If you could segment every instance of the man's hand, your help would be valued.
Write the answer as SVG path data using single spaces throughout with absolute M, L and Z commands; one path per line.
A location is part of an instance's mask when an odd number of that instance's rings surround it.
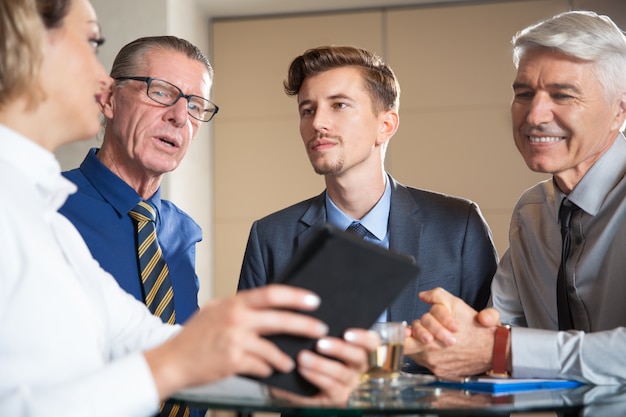
M 420 299 L 432 305 L 430 312 L 425 314 L 421 319 L 413 322 L 411 326 L 413 341 L 405 341 L 406 354 L 420 364 L 427 367 L 437 376 L 448 378 L 464 377 L 481 373 L 491 369 L 495 329 L 499 324 L 499 313 L 493 309 L 486 309 L 478 313 L 464 302 L 441 288 L 420 293 Z

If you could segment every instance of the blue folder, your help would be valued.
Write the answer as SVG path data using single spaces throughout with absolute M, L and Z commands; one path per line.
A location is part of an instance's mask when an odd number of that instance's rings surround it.
M 558 379 L 536 379 L 494 378 L 486 376 L 475 377 L 467 378 L 463 381 L 438 380 L 430 384 L 444 388 L 459 389 L 470 391 L 498 394 L 504 394 L 524 391 L 554 389 L 565 389 L 574 388 L 583 384 L 577 381 Z

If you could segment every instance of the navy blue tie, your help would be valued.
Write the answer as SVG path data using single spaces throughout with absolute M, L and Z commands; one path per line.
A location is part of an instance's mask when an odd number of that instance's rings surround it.
M 365 237 L 369 232 L 361 223 L 357 221 L 353 221 L 346 230 L 346 231 L 354 234 L 362 238 L 366 238 Z

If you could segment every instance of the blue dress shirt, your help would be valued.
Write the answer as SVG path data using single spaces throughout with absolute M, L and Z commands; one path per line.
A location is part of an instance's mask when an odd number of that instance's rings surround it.
M 363 239 L 388 249 L 389 247 L 389 239 L 388 226 L 391 201 L 391 188 L 389 179 L 387 178 L 385 190 L 382 196 L 373 208 L 359 221 L 370 233 Z M 346 230 L 351 223 L 357 219 L 353 219 L 341 211 L 332 200 L 326 192 L 326 209 L 328 222 L 342 230 Z
M 141 200 L 137 192 L 100 162 L 96 155 L 98 149 L 92 148 L 79 168 L 64 172 L 64 176 L 77 185 L 78 191 L 69 197 L 66 203 L 59 211 L 71 221 L 79 231 L 87 244 L 94 258 L 99 261 L 102 267 L 113 275 L 122 288 L 139 300 L 143 302 L 140 275 L 136 251 L 134 223 L 128 214 Z M 170 201 L 161 200 L 160 189 L 147 201 L 157 209 L 156 227 L 158 240 L 169 269 L 174 295 L 177 323 L 183 323 L 198 307 L 198 298 L 199 282 L 195 272 L 195 244 L 202 239 L 202 230 L 193 219 Z
M 385 190 L 382 196 L 376 204 L 359 222 L 368 230 L 369 234 L 364 237 L 365 240 L 387 249 L 389 248 L 389 240 L 388 225 L 391 202 L 391 187 L 389 179 L 387 178 Z M 357 219 L 353 219 L 338 208 L 326 192 L 326 209 L 328 222 L 342 230 L 346 230 L 351 223 Z M 384 310 L 376 321 L 380 322 L 385 322 L 388 318 L 387 310 Z

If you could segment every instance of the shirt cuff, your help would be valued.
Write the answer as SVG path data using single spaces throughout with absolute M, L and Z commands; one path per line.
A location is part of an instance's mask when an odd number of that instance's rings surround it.
M 516 378 L 558 378 L 561 372 L 558 355 L 558 332 L 545 330 L 524 328 L 520 327 L 512 327 L 511 334 L 512 376 Z

